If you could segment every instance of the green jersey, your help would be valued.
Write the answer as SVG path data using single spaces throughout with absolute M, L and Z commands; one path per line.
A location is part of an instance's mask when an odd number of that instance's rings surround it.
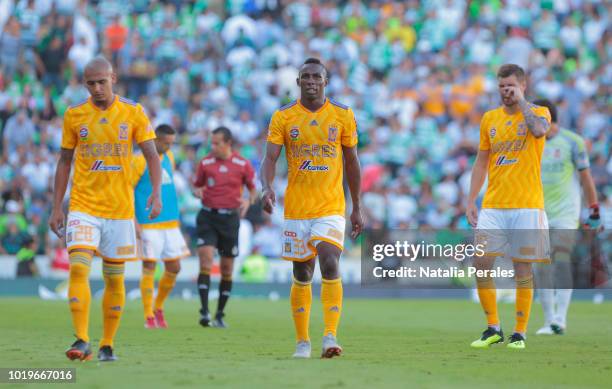
M 589 160 L 584 141 L 578 134 L 565 129 L 561 129 L 555 137 L 546 141 L 542 163 L 542 180 L 544 192 L 545 208 L 550 228 L 563 228 L 574 229 L 578 227 L 581 207 L 580 185 L 578 176 L 578 172 L 589 167 Z

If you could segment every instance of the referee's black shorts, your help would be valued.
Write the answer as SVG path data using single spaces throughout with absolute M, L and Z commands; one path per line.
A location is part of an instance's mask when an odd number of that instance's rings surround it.
M 236 257 L 238 254 L 238 235 L 240 222 L 240 218 L 237 211 L 228 214 L 224 213 L 218 213 L 213 210 L 211 211 L 202 208 L 198 214 L 196 222 L 197 244 L 198 247 L 205 246 L 213 246 L 217 248 L 221 257 Z

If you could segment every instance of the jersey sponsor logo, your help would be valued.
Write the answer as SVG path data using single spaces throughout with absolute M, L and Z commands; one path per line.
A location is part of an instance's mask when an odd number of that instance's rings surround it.
M 496 130 L 495 128 L 491 128 L 490 131 L 490 137 L 493 138 L 494 138 L 496 134 Z
M 328 142 L 335 142 L 337 137 L 338 131 L 339 130 L 335 127 L 330 126 L 328 130 Z
M 288 237 L 297 237 L 297 233 L 293 231 L 284 231 L 284 235 Z
M 293 140 L 297 140 L 299 136 L 299 128 L 296 126 L 295 126 L 291 128 L 290 133 L 290 138 Z
M 517 136 L 525 136 L 526 134 L 526 126 L 525 122 L 520 122 L 517 129 Z
M 310 160 L 307 160 L 303 161 L 299 168 L 299 170 L 308 171 L 327 171 L 329 170 L 329 166 L 325 165 L 312 165 L 312 161 Z
M 497 142 L 492 144 L 491 149 L 491 153 L 497 153 L 515 151 L 520 151 L 526 149 L 526 138 L 521 139 Z
M 244 166 L 246 165 L 246 161 L 236 157 L 233 157 L 231 160 L 231 162 L 236 164 L 240 166 Z
M 96 143 L 90 144 L 80 144 L 79 149 L 80 156 L 84 158 L 93 157 L 128 157 L 129 144 L 113 143 L 102 143 L 104 144 Z
M 509 159 L 504 155 L 500 155 L 496 161 L 495 165 L 498 166 L 510 165 L 514 164 L 518 162 L 518 158 L 510 159 Z
M 128 140 L 128 124 L 124 123 L 121 123 L 119 126 L 119 134 L 118 136 L 119 140 Z
M 105 165 L 103 160 L 96 160 L 92 165 L 90 171 L 121 171 L 122 167 L 119 165 Z
M 298 158 L 311 157 L 336 158 L 337 154 L 335 145 L 322 144 L 310 144 L 304 143 L 297 145 L 293 144 L 289 147 L 292 156 Z
M 80 130 L 79 131 L 79 136 L 81 139 L 82 140 L 87 140 L 88 134 L 88 130 L 87 126 L 81 126 Z

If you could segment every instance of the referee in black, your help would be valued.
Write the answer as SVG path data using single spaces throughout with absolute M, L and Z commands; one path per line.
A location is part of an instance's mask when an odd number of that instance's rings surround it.
M 197 217 L 197 242 L 200 265 L 200 273 L 198 279 L 198 287 L 201 301 L 200 324 L 205 327 L 212 326 L 223 328 L 228 327 L 223 319 L 225 306 L 231 294 L 234 258 L 238 255 L 238 237 L 240 218 L 244 216 L 251 204 L 255 202 L 257 194 L 254 182 L 254 170 L 250 162 L 232 150 L 233 138 L 230 130 L 225 127 L 220 127 L 212 131 L 211 152 L 199 162 L 193 184 L 195 195 L 201 199 L 202 208 Z M 212 324 L 208 306 L 208 297 L 211 271 L 215 249 L 219 251 L 221 276 L 217 311 Z M 243 186 L 249 189 L 249 199 L 242 198 Z

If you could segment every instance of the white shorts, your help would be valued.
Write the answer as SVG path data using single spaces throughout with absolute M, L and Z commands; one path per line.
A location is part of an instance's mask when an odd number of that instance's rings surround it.
M 482 209 L 478 216 L 477 233 L 477 242 L 485 245 L 485 255 L 498 257 L 504 256 L 516 262 L 550 262 L 550 247 L 547 218 L 545 212 L 540 209 Z
M 190 253 L 179 227 L 161 229 L 143 228 L 141 238 L 141 246 L 142 251 L 141 256 L 143 261 L 157 261 L 159 260 L 168 261 L 181 259 L 190 255 Z
M 129 261 L 137 259 L 137 244 L 135 227 L 133 219 L 127 219 L 123 220 L 115 219 L 109 219 L 97 217 L 81 212 L 69 212 L 67 220 L 66 233 L 66 244 L 69 251 L 79 248 L 91 250 L 99 254 L 103 259 L 113 261 Z
M 327 242 L 334 245 L 343 250 L 345 223 L 345 217 L 334 215 L 311 219 L 286 219 L 284 225 L 282 255 L 283 259 L 301 262 L 307 261 L 313 258 L 317 255 L 317 251 L 316 246 L 321 242 Z

